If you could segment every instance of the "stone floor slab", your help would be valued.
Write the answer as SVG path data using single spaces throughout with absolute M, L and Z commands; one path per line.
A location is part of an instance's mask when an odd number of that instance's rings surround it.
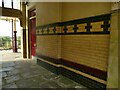
M 75 82 L 70 79 L 66 77 L 63 76 L 59 78 L 58 81 L 58 82 L 63 84 L 67 86 L 74 84 Z
M 6 84 L 6 81 L 3 77 L 1 82 L 3 86 L 4 85 Z
M 14 69 L 14 67 L 4 67 L 6 68 L 2 68 L 0 71 L 1 72 L 8 72 Z
M 48 74 L 44 74 L 41 76 L 47 80 L 54 80 L 55 78 L 56 76 L 57 78 L 57 75 L 53 73 L 46 73 Z
M 7 73 L 6 72 L 2 72 L 1 74 L 0 72 L 0 76 L 2 76 L 2 78 L 7 76 Z
M 50 86 L 50 88 L 62 88 L 59 83 L 58 83 L 54 81 L 49 81 L 48 83 Z
M 5 67 L 11 67 L 15 65 L 15 63 L 13 62 L 6 62 L 4 63 L 3 61 L 2 65 L 3 69 Z
M 20 73 L 20 71 L 16 69 L 15 69 L 13 70 L 12 70 L 8 72 L 7 71 L 8 76 L 14 75 Z
M 19 88 L 39 88 L 39 85 L 38 80 L 30 79 L 25 79 L 21 80 L 16 82 L 16 83 Z
M 18 79 L 19 81 L 21 77 L 18 75 L 13 75 L 9 77 L 7 77 L 5 78 L 7 83 L 11 83 L 17 81 Z
M 20 75 L 24 78 L 30 78 L 40 75 L 40 73 L 36 72 L 26 72 L 24 73 L 23 73 Z
M 5 89 L 12 88 L 18 88 L 15 83 L 10 83 L 12 84 L 8 84 L 2 87 L 3 88 L 7 88 Z

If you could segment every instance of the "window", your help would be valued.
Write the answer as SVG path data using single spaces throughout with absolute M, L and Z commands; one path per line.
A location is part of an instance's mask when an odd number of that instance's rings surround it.
M 2 0 L 0 0 L 0 7 L 2 7 Z
M 20 5 L 21 1 L 20 3 L 21 0 L 4 0 L 0 0 L 0 7 L 6 7 L 8 8 L 19 9 L 20 11 Z M 2 5 L 2 1 L 3 1 L 3 6 Z
M 11 8 L 12 8 L 12 1 L 10 0 L 4 0 L 4 7 Z
M 15 9 L 19 9 L 20 11 L 20 0 L 13 0 L 13 8 Z

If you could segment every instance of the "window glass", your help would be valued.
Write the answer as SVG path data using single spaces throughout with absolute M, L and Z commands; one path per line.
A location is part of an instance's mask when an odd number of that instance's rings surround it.
M 11 8 L 12 8 L 12 1 L 10 0 L 4 0 L 4 7 Z
M 20 11 L 20 0 L 13 0 L 13 8 L 15 9 L 19 9 Z
M 2 7 L 2 0 L 0 0 L 0 7 Z

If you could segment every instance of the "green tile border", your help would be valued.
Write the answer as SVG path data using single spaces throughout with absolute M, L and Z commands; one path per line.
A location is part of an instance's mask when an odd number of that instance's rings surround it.
M 74 72 L 68 70 L 64 68 L 59 67 L 61 68 L 59 68 L 49 64 L 38 59 L 37 60 L 37 64 L 41 66 L 54 73 L 58 75 L 62 75 L 71 79 L 78 83 L 79 83 L 87 87 L 87 88 L 94 89 L 98 89 L 102 90 L 100 89 L 105 90 L 106 86 L 106 85 L 103 84 L 93 80 L 89 78 L 83 76 Z
M 63 65 L 74 69 L 88 74 L 101 79 L 106 81 L 107 79 L 107 72 L 97 69 L 93 68 L 80 64 L 75 63 L 68 60 L 63 59 L 61 58 L 57 59 L 46 56 L 41 54 L 37 54 L 37 57 L 44 59 L 46 61 L 53 62 L 51 63 Z

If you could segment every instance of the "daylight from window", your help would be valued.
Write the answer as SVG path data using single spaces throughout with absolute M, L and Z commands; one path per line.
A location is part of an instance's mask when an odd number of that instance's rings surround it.
M 7 0 L 3 0 L 5 2 L 3 3 L 5 8 L 11 8 L 20 10 L 20 0 Z M 0 7 L 4 7 L 2 5 L 2 0 L 1 0 L 0 1 Z M 12 1 L 13 1 L 13 7 L 12 5 Z
M 0 32 L 0 36 L 8 36 L 12 37 L 12 22 L 11 21 L 1 20 L 0 21 L 1 28 Z M 20 36 L 20 22 L 16 22 L 17 37 L 18 36 Z
M 0 0 L 0 7 L 2 7 L 2 0 Z
M 13 8 L 16 9 L 20 9 L 20 0 L 13 0 Z
M 12 8 L 12 1 L 10 0 L 4 0 L 4 7 L 11 8 Z

